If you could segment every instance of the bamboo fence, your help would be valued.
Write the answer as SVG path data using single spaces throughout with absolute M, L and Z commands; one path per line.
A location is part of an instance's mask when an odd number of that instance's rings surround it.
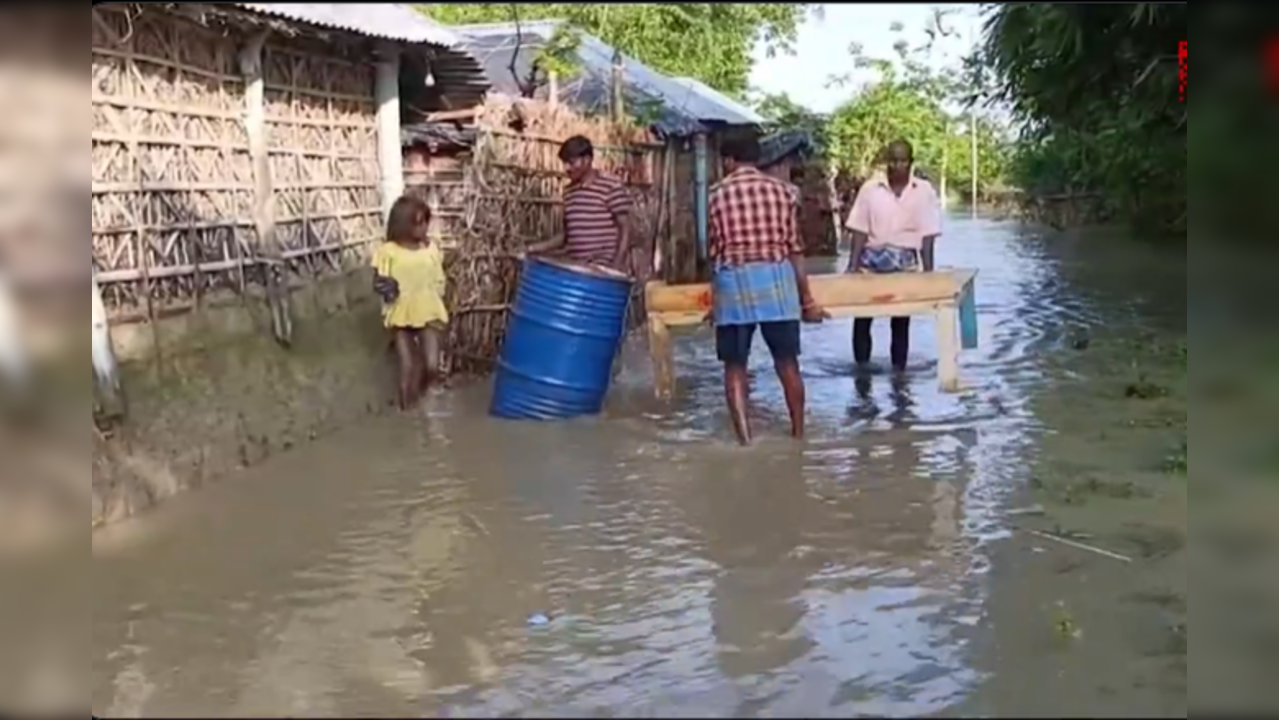
M 442 241 L 448 250 L 449 306 L 454 309 L 448 348 L 452 371 L 481 372 L 489 370 L 499 350 L 516 286 L 524 248 L 563 233 L 562 193 L 567 180 L 558 153 L 562 141 L 574 135 L 587 136 L 595 145 L 595 167 L 622 178 L 633 194 L 631 238 L 635 247 L 628 270 L 637 279 L 628 323 L 634 328 L 643 316 L 642 286 L 652 273 L 655 242 L 669 221 L 670 207 L 665 170 L 666 148 L 643 130 L 601 119 L 581 117 L 565 107 L 548 103 L 493 96 L 476 113 L 477 141 L 463 168 L 459 209 L 464 215 L 460 234 Z M 449 178 L 440 184 L 456 185 L 456 178 Z
M 260 293 L 266 285 L 268 267 L 279 267 L 285 283 L 298 284 L 359 265 L 369 242 L 381 234 L 373 65 L 328 55 L 277 34 L 265 42 L 260 65 L 265 87 L 266 143 L 270 177 L 267 200 L 258 197 L 246 128 L 246 73 L 240 53 L 246 32 L 220 32 L 165 11 L 161 6 L 122 4 L 92 7 L 92 219 L 94 267 L 112 323 L 148 321 L 201 308 L 204 303 Z M 272 213 L 279 257 L 267 264 L 255 214 L 265 202 Z

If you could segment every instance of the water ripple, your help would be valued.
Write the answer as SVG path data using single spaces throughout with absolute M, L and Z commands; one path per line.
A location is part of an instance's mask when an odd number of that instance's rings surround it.
M 183 523 L 156 524 L 156 540 L 97 560 L 93 704 L 137 713 L 530 715 L 568 717 L 921 715 L 955 707 L 981 682 L 970 648 L 985 611 L 988 545 L 1008 531 L 1001 510 L 1025 475 L 1025 454 L 1039 429 L 1028 399 L 1043 380 L 1043 359 L 1073 331 L 1132 310 L 1131 301 L 1078 289 L 1047 240 L 1003 223 L 954 217 L 939 253 L 942 264 L 977 267 L 982 347 L 963 356 L 965 392 L 952 395 L 937 390 L 931 322 L 913 323 L 911 364 L 905 376 L 853 369 L 848 322 L 804 328 L 804 364 L 810 402 L 809 438 L 801 445 L 787 439 L 785 409 L 763 348 L 751 359 L 757 446 L 744 451 L 731 443 L 717 363 L 706 330 L 686 332 L 677 342 L 678 398 L 667 406 L 653 399 L 641 340 L 627 347 L 627 367 L 603 418 L 563 424 L 520 424 L 488 420 L 484 387 L 433 396 L 421 418 L 374 423 L 254 469 L 244 481 L 208 489 Z M 165 607 L 163 618 L 131 619 L 126 608 L 142 602 Z M 874 329 L 878 352 L 887 350 L 886 322 Z M 147 692 L 125 703 L 122 688 L 142 685 Z

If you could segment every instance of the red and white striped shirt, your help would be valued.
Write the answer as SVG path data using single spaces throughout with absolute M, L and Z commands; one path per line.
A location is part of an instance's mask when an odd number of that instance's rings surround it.
M 614 176 L 594 172 L 583 182 L 570 185 L 564 192 L 564 219 L 567 255 L 576 261 L 612 264 L 617 254 L 622 224 L 628 221 L 632 201 L 629 191 L 623 182 Z

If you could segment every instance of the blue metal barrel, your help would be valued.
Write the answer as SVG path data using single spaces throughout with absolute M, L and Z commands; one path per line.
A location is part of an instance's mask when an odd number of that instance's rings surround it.
M 512 419 L 560 419 L 600 413 L 611 380 L 612 366 L 625 330 L 626 313 L 632 285 L 630 278 L 616 271 L 543 258 L 529 258 L 525 263 L 499 358 L 490 410 L 493 416 Z

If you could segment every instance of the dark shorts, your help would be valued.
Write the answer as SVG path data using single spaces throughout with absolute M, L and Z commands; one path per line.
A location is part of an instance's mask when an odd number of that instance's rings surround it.
M 800 337 L 801 331 L 799 320 L 737 325 L 716 325 L 716 348 L 718 359 L 727 365 L 743 366 L 747 364 L 755 332 L 758 327 L 769 350 L 775 361 L 795 359 L 799 357 L 801 348 Z

